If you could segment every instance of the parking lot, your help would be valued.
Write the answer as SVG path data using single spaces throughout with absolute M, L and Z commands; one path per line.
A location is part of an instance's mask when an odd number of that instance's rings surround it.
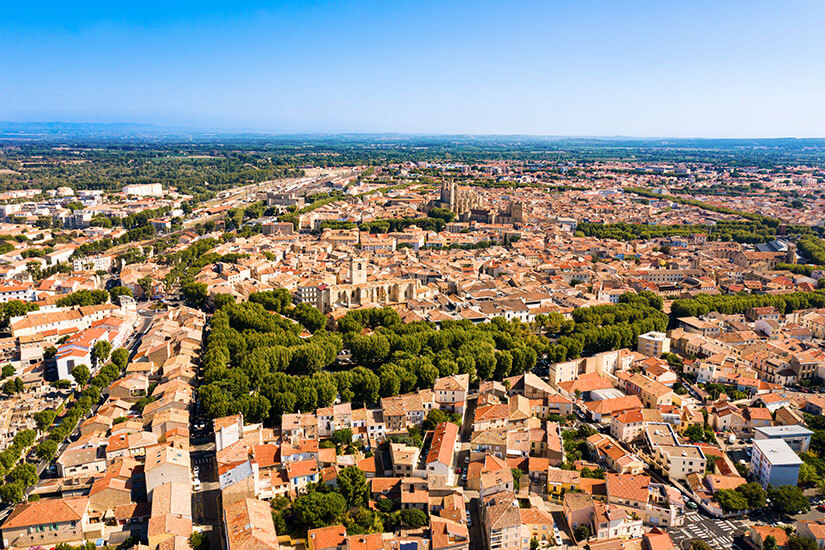
M 713 519 L 703 516 L 699 512 L 693 511 L 686 514 L 684 525 L 679 528 L 667 530 L 676 545 L 683 550 L 689 547 L 689 541 L 697 539 L 703 540 L 717 550 L 724 550 L 737 547 L 734 543 L 735 538 L 746 533 L 747 527 L 742 520 L 720 519 Z

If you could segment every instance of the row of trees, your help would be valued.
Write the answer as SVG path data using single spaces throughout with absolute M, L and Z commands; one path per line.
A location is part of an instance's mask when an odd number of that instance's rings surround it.
M 69 294 L 57 300 L 55 304 L 59 307 L 88 306 L 107 303 L 110 298 L 109 292 L 102 290 L 80 290 Z
M 671 320 L 681 317 L 706 315 L 711 312 L 717 312 L 725 314 L 742 314 L 749 308 L 768 306 L 772 306 L 780 313 L 788 313 L 802 309 L 825 307 L 825 291 L 818 290 L 810 292 L 796 292 L 782 295 L 728 294 L 713 295 L 707 294 L 700 294 L 692 298 L 675 300 L 671 306 Z
M 596 237 L 603 239 L 612 239 L 621 241 L 646 240 L 676 236 L 686 237 L 699 233 L 707 234 L 708 240 L 715 241 L 730 241 L 753 244 L 771 241 L 776 238 L 776 227 L 768 225 L 755 221 L 732 221 L 722 220 L 713 225 L 701 224 L 660 224 L 654 225 L 619 222 L 607 224 L 583 222 L 579 223 L 577 229 L 581 236 Z
M 163 256 L 162 260 L 164 264 L 173 266 L 164 279 L 167 289 L 178 283 L 182 288 L 192 281 L 199 271 L 208 265 L 216 263 L 235 263 L 247 255 L 232 253 L 222 255 L 214 252 L 208 252 L 219 244 L 219 240 L 212 238 L 205 238 L 195 242 L 183 250 Z
M 825 241 L 817 237 L 811 236 L 803 236 L 797 243 L 798 250 L 811 262 L 821 267 L 825 265 Z
M 25 315 L 30 312 L 39 310 L 39 306 L 32 302 L 25 302 L 18 300 L 12 300 L 4 303 L 0 303 L 0 329 L 5 329 L 9 327 L 10 319 L 14 317 Z
M 25 496 L 25 490 L 39 482 L 35 467 L 30 464 L 16 464 L 19 460 L 36 441 L 36 433 L 32 430 L 23 430 L 15 435 L 11 446 L 0 453 L 0 470 L 5 477 L 5 483 L 0 486 L 0 500 L 5 503 L 10 504 L 21 502 Z
M 639 334 L 653 330 L 665 330 L 668 318 L 660 311 L 662 299 L 651 293 L 627 295 L 620 304 L 577 309 L 574 322 L 549 316 L 540 322 L 542 334 L 537 334 L 532 325 L 499 317 L 478 326 L 467 320 L 442 322 L 439 326 L 426 322 L 402 323 L 397 312 L 389 308 L 351 310 L 335 324 L 306 303 L 292 308 L 288 291 L 282 290 L 253 293 L 248 302 L 241 305 L 217 295 L 203 362 L 205 380 L 199 391 L 207 413 L 213 418 L 241 412 L 252 421 L 276 421 L 283 414 L 329 406 L 339 394 L 343 400 L 361 404 L 374 404 L 378 399 L 432 387 L 437 378 L 455 374 L 469 374 L 472 380 L 499 380 L 531 370 L 543 354 L 554 362 L 634 345 Z M 348 350 L 353 368 L 328 372 L 343 350 Z M 313 334 L 307 338 L 298 336 L 304 328 Z M 293 317 L 298 323 L 289 322 L 284 316 Z
M 782 222 L 775 218 L 754 213 L 737 210 L 731 208 L 712 205 L 698 200 L 685 197 L 656 193 L 647 189 L 632 187 L 626 187 L 624 191 L 649 198 L 666 199 L 676 203 L 688 205 L 700 208 L 704 210 L 730 215 L 734 215 L 772 227 L 776 228 L 780 226 Z
M 118 378 L 127 365 L 128 361 L 128 351 L 123 348 L 118 348 L 110 353 L 110 362 L 102 367 L 63 415 L 57 425 L 53 426 L 45 440 L 38 444 L 35 451 L 39 458 L 50 461 L 54 456 L 60 443 L 69 437 L 79 422 L 92 408 L 100 400 L 101 391 Z M 55 420 L 57 415 L 56 411 L 45 411 L 34 416 L 40 430 L 46 430 Z M 78 372 L 77 380 L 82 389 L 82 379 L 88 379 L 88 375 Z

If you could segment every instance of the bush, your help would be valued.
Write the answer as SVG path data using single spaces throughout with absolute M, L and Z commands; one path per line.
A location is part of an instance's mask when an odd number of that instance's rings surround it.
M 403 523 L 412 528 L 416 529 L 428 524 L 429 519 L 426 513 L 417 509 L 405 509 L 401 510 L 400 517 Z

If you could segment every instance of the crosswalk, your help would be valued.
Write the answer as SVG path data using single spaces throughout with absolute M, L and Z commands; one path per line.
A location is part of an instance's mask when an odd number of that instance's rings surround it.
M 689 538 L 690 539 L 699 539 L 703 540 L 718 550 L 722 550 L 730 547 L 733 542 L 733 537 L 726 535 L 722 536 L 713 534 L 709 530 L 698 524 L 687 524 L 682 529 Z
M 685 523 L 680 527 L 670 531 L 673 539 L 680 547 L 688 541 L 698 539 L 703 540 L 717 550 L 727 550 L 733 546 L 734 538 L 745 531 L 744 523 L 723 519 L 712 519 L 701 516 L 698 512 L 693 511 L 685 514 Z

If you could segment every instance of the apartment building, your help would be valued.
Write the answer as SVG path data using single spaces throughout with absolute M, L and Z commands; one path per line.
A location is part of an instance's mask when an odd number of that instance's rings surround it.
M 776 487 L 786 485 L 796 486 L 798 481 L 799 469 L 802 463 L 801 459 L 783 439 L 753 439 L 751 463 L 751 472 L 755 479 L 764 487 L 772 486 Z

